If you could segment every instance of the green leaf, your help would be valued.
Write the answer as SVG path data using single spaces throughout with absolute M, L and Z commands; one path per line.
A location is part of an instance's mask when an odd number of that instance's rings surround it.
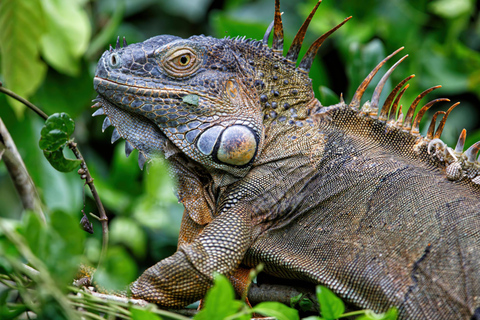
M 81 161 L 82 160 L 74 160 L 65 158 L 62 151 L 61 150 L 57 150 L 52 152 L 44 151 L 44 156 L 55 169 L 61 172 L 69 172 L 74 170 L 80 165 Z
M 263 302 L 256 305 L 252 310 L 253 312 L 258 313 L 263 315 L 277 318 L 279 320 L 295 320 L 299 319 L 298 311 L 283 304 L 278 302 Z
M 331 290 L 323 286 L 317 286 L 316 289 L 317 298 L 319 302 L 320 308 L 321 316 L 327 320 L 331 320 L 336 319 L 345 312 L 345 308 L 344 304 L 341 299 L 336 296 Z
M 135 308 L 136 307 L 131 307 L 130 309 L 131 315 L 131 319 L 134 320 L 161 320 L 162 318 L 151 312 L 147 310 L 143 309 Z
M 79 64 L 82 54 L 86 51 L 90 37 L 91 31 L 90 23 L 85 9 L 81 7 L 83 1 L 73 0 L 68 1 L 62 0 L 42 0 L 42 5 L 44 10 L 47 29 L 41 40 L 42 55 L 48 63 L 58 71 L 70 75 L 76 75 L 80 71 Z
M 39 142 L 40 148 L 45 151 L 55 151 L 61 149 L 68 141 L 75 128 L 75 124 L 68 114 L 64 113 L 55 113 L 46 120 L 44 125 L 41 131 L 41 138 Z
M 293 308 L 300 300 L 303 296 L 303 294 L 299 294 L 299 295 L 292 297 L 291 296 L 290 302 L 290 306 Z
M 464 14 L 470 14 L 474 10 L 473 5 L 473 1 L 467 0 L 436 0 L 432 1 L 428 4 L 431 11 L 440 16 L 449 19 L 455 18 Z
M 18 305 L 8 305 L 5 303 L 0 303 L 0 318 L 4 320 L 14 319 L 18 319 L 19 315 L 23 313 L 28 310 L 26 306 L 22 304 Z M 4 293 L 5 295 L 10 292 L 7 289 Z
M 240 301 L 234 301 L 234 290 L 228 279 L 222 275 L 218 274 L 215 275 L 214 286 L 206 294 L 204 308 L 193 318 L 197 320 L 222 320 L 227 317 L 233 315 L 238 311 L 242 304 Z
M 199 96 L 194 94 L 191 94 L 187 95 L 182 98 L 183 102 L 184 102 L 191 105 L 198 106 L 199 98 Z
M 39 50 L 41 37 L 44 33 L 45 25 L 42 8 L 39 0 L 2 0 L 0 3 L 0 41 L 1 69 L 4 82 L 4 85 L 21 96 L 27 98 L 39 87 L 46 74 L 47 66 L 40 58 Z M 23 114 L 24 106 L 25 105 L 9 97 L 7 99 L 18 117 Z
M 75 124 L 68 114 L 64 113 L 55 113 L 47 119 L 41 131 L 41 137 L 39 143 L 40 148 L 42 149 L 46 158 L 55 169 L 62 172 L 69 172 L 77 168 L 80 164 L 82 160 L 74 160 L 65 158 L 63 154 L 63 149 L 70 139 L 71 134 L 74 132 Z
M 376 314 L 376 313 L 371 310 L 365 310 L 365 315 L 363 315 L 357 318 L 357 320 L 396 320 L 398 316 L 398 310 L 395 308 L 391 308 L 385 313 Z

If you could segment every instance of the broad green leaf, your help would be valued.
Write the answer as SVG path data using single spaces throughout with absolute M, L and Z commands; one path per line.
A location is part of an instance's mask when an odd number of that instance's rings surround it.
M 43 15 L 43 11 L 39 0 L 2 0 L 0 3 L 0 43 L 1 69 L 4 85 L 21 96 L 27 98 L 39 87 L 45 76 L 47 68 L 46 64 L 41 60 L 39 55 L 40 41 L 45 29 L 45 23 Z M 18 117 L 23 116 L 24 105 L 12 98 L 8 97 L 7 99 Z
M 70 137 L 74 130 L 75 126 L 74 122 L 67 113 L 56 113 L 49 117 L 46 121 L 41 131 L 41 138 L 39 142 L 39 146 L 43 151 L 46 158 L 55 169 L 62 172 L 70 172 L 77 168 L 80 164 L 82 160 L 74 160 L 65 158 L 63 154 L 63 149 L 70 139 Z
M 91 32 L 90 23 L 86 11 L 82 6 L 82 2 L 77 0 L 42 0 L 41 3 L 44 10 L 46 23 L 46 32 L 41 39 L 41 43 L 42 55 L 48 63 L 58 71 L 70 75 L 76 75 L 80 71 L 79 64 L 81 55 L 86 51 L 90 37 Z
M 130 308 L 131 315 L 131 319 L 134 320 L 161 320 L 162 318 L 157 315 L 146 310 L 133 307 Z
M 214 286 L 206 294 L 204 308 L 193 318 L 197 320 L 221 320 L 236 313 L 239 309 L 241 305 L 240 301 L 235 301 L 233 287 L 225 276 L 218 274 L 215 277 Z
M 345 312 L 345 308 L 344 304 L 341 299 L 336 296 L 331 290 L 323 286 L 317 286 L 316 289 L 317 298 L 319 302 L 321 315 L 324 319 L 329 320 L 337 319 L 341 315 Z
M 44 125 L 41 131 L 41 138 L 39 142 L 40 148 L 45 151 L 55 151 L 61 149 L 68 141 L 75 128 L 75 124 L 68 114 L 64 113 L 55 113 L 46 120 Z
M 295 320 L 299 319 L 298 311 L 283 304 L 278 302 L 262 302 L 253 307 L 252 311 L 263 315 L 277 318 L 279 320 Z
M 44 156 L 55 169 L 61 172 L 69 172 L 74 170 L 80 165 L 81 161 L 82 160 L 74 160 L 65 158 L 62 150 L 58 150 L 56 151 L 51 152 L 47 151 L 44 151 Z

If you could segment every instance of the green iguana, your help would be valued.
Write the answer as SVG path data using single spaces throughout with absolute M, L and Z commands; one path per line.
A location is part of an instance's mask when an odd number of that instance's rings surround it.
M 343 100 L 332 106 L 324 106 L 315 98 L 308 73 L 318 49 L 326 38 L 346 22 L 349 18 L 316 40 L 297 64 L 297 60 L 305 33 L 320 1 L 301 27 L 287 53 L 283 56 L 283 32 L 279 1 L 275 0 L 274 20 L 261 41 L 242 38 L 219 39 L 197 35 L 186 39 L 168 35 L 156 36 L 141 43 L 117 45 L 104 53 L 98 64 L 93 86 L 99 94 L 94 115 L 107 115 L 102 129 L 114 125 L 112 142 L 123 137 L 127 156 L 137 148 L 140 166 L 161 153 L 168 160 L 178 181 L 178 195 L 185 208 L 177 252 L 148 269 L 131 286 L 132 295 L 168 307 L 180 307 L 202 298 L 212 283 L 212 273 L 217 272 L 229 276 L 239 293 L 247 290 L 247 270 L 263 262 L 265 273 L 282 278 L 299 279 L 327 286 L 344 299 L 358 306 L 380 312 L 396 305 L 400 319 L 480 319 L 480 164 L 475 160 L 480 147 L 479 141 L 464 152 L 465 129 L 454 150 L 439 140 L 446 118 L 455 105 L 443 114 L 443 119 L 436 129 L 434 119 L 425 138 L 419 134 L 419 123 L 426 110 L 443 98 L 426 103 L 414 117 L 416 108 L 422 98 L 436 86 L 421 93 L 403 117 L 398 102 L 413 75 L 406 78 L 394 88 L 380 109 L 379 99 L 384 83 L 403 57 L 381 79 L 371 99 L 360 108 L 362 95 L 375 74 L 398 50 L 381 62 L 360 85 L 348 105 Z M 267 41 L 273 29 L 273 44 L 270 48 Z

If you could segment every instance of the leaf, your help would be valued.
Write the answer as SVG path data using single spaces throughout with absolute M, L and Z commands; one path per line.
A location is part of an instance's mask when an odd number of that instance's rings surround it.
M 161 320 L 162 318 L 153 313 L 146 310 L 133 307 L 130 308 L 131 315 L 131 319 L 134 320 Z
M 191 105 L 198 106 L 199 98 L 199 96 L 194 94 L 191 94 L 187 95 L 182 98 L 183 102 L 184 102 Z
M 219 274 L 215 275 L 214 286 L 206 294 L 204 308 L 193 318 L 197 320 L 221 320 L 236 313 L 241 306 L 241 302 L 234 300 L 234 290 L 228 279 L 222 275 Z
M 452 19 L 465 14 L 470 14 L 474 10 L 473 5 L 473 1 L 467 0 L 434 0 L 436 1 L 431 1 L 428 5 L 431 11 L 440 16 L 448 19 Z
M 48 63 L 58 71 L 72 76 L 78 74 L 80 70 L 79 65 L 80 59 L 82 55 L 86 50 L 89 42 L 91 31 L 90 23 L 86 11 L 81 7 L 82 1 L 74 0 L 67 1 L 63 0 L 42 0 L 41 2 L 44 10 L 46 23 L 46 32 L 41 39 L 41 45 L 42 55 Z
M 299 319 L 298 311 L 283 304 L 278 302 L 263 302 L 256 305 L 252 310 L 253 312 L 258 313 L 263 315 L 277 318 L 279 320 L 294 320 Z
M 40 4 L 40 0 L 2 0 L 0 3 L 0 41 L 1 67 L 4 83 L 8 88 L 23 97 L 28 98 L 40 85 L 46 74 L 47 66 L 40 58 L 39 50 L 41 37 L 44 33 L 45 25 L 42 8 Z M 12 98 L 8 97 L 7 99 L 14 110 L 17 117 L 23 115 L 24 105 Z
M 47 119 L 41 131 L 41 137 L 39 143 L 40 148 L 42 149 L 46 158 L 55 169 L 62 172 L 69 172 L 77 168 L 80 164 L 82 160 L 74 160 L 65 158 L 63 154 L 63 149 L 69 141 L 71 135 L 74 131 L 75 125 L 73 121 L 67 113 L 55 113 Z
M 365 310 L 365 315 L 363 315 L 357 318 L 357 320 L 396 320 L 398 316 L 398 310 L 395 308 L 390 308 L 386 313 L 382 313 L 378 314 L 374 312 L 371 310 Z
M 70 135 L 73 133 L 75 126 L 74 122 L 67 113 L 55 113 L 46 120 L 44 125 L 41 131 L 41 138 L 39 142 L 40 148 L 45 151 L 55 151 L 60 149 L 67 143 L 70 138 Z
M 324 319 L 329 320 L 337 319 L 344 313 L 345 309 L 344 304 L 341 299 L 336 296 L 331 290 L 323 286 L 317 286 L 316 289 L 317 298 L 319 302 L 321 315 Z

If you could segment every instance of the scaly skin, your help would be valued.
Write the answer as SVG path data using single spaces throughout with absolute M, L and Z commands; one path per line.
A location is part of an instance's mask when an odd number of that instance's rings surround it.
M 107 115 L 105 126 L 115 126 L 112 141 L 121 137 L 127 140 L 126 153 L 138 148 L 140 165 L 159 154 L 167 158 L 178 180 L 178 194 L 185 207 L 177 253 L 148 269 L 131 287 L 134 296 L 168 307 L 180 307 L 203 297 L 212 282 L 212 273 L 217 272 L 230 276 L 239 291 L 246 290 L 245 268 L 265 263 L 265 272 L 283 278 L 300 279 L 328 286 L 343 298 L 361 307 L 382 311 L 396 305 L 402 319 L 468 319 L 480 312 L 480 206 L 479 167 L 475 160 L 478 145 L 464 153 L 462 143 L 453 152 L 438 139 L 441 129 L 422 138 L 416 131 L 421 115 L 412 122 L 412 112 L 403 119 L 386 118 L 388 111 L 398 108 L 393 100 L 401 85 L 397 89 L 377 120 L 379 89 L 368 103 L 358 110 L 361 97 L 373 74 L 358 89 L 351 103 L 324 107 L 314 96 L 308 73 L 313 57 L 326 36 L 314 44 L 296 68 L 295 63 L 310 16 L 286 56 L 282 57 L 283 32 L 277 0 L 273 48 L 255 40 L 227 39 L 195 36 L 185 40 L 172 36 L 158 36 L 137 44 L 119 46 L 104 53 L 99 62 L 94 82 L 101 108 L 95 114 Z

